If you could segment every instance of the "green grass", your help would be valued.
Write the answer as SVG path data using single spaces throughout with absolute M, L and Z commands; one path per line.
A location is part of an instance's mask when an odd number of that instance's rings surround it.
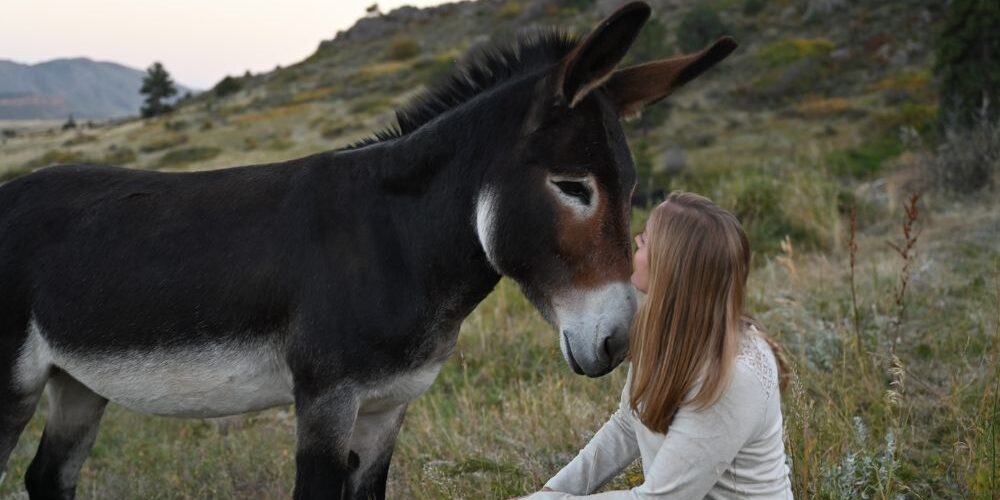
M 828 154 L 826 160 L 835 174 L 842 176 L 848 176 L 860 179 L 868 178 L 880 172 L 887 161 L 897 156 L 903 151 L 903 147 L 898 138 L 891 136 L 884 136 L 863 143 L 855 148 L 835 151 Z
M 853 327 L 847 255 L 843 250 L 799 254 L 795 249 L 760 261 L 751 275 L 750 308 L 790 353 L 798 377 L 784 396 L 786 447 L 792 460 L 796 497 L 845 498 L 910 496 L 988 498 L 996 485 L 998 351 L 997 306 L 1000 216 L 991 208 L 972 205 L 936 211 L 932 219 L 918 221 L 920 234 L 900 329 L 892 326 L 897 310 L 893 300 L 903 262 L 885 245 L 886 238 L 897 240 L 899 214 L 887 214 L 884 221 L 869 221 L 872 233 L 859 235 L 857 286 L 863 351 L 857 351 Z M 573 375 L 562 360 L 555 335 L 512 284 L 505 279 L 464 324 L 458 346 L 429 392 L 412 404 L 398 442 L 389 486 L 394 498 L 508 498 L 534 490 L 568 461 L 615 408 L 626 367 L 596 381 Z M 294 426 L 291 408 L 272 410 L 236 419 L 234 424 L 146 417 L 111 405 L 79 486 L 81 498 L 287 497 L 293 484 Z M 21 489 L 20 479 L 41 435 L 44 403 L 13 454 L 8 482 L 0 488 L 0 499 Z M 891 387 L 889 344 L 899 334 L 896 354 L 906 372 L 901 389 Z M 626 487 L 642 480 L 635 464 L 610 487 Z M 899 392 L 897 405 L 886 400 L 890 389 Z
M 899 198 L 907 186 L 884 168 L 891 158 L 908 156 L 896 137 L 900 126 L 926 130 L 937 108 L 930 71 L 921 61 L 887 71 L 885 61 L 859 56 L 837 63 L 833 47 L 864 55 L 867 37 L 846 38 L 822 18 L 798 26 L 795 15 L 780 22 L 779 39 L 750 29 L 735 56 L 673 96 L 669 116 L 659 107 L 638 126 L 625 127 L 639 164 L 654 171 L 667 147 L 685 148 L 688 170 L 668 180 L 671 188 L 701 192 L 742 217 L 755 251 L 749 298 L 751 311 L 786 348 L 798 376 L 783 396 L 787 450 L 792 460 L 794 494 L 801 498 L 995 498 L 1000 486 L 996 451 L 1000 442 L 1000 306 L 1000 212 L 990 196 L 957 200 L 926 196 L 902 316 L 895 300 L 903 262 L 885 242 L 900 240 Z M 503 281 L 464 324 L 456 350 L 429 391 L 411 405 L 396 448 L 389 488 L 392 499 L 507 498 L 535 490 L 573 456 L 616 406 L 626 367 L 596 381 L 573 375 L 562 360 L 555 335 L 510 281 Z M 452 68 L 479 30 L 460 40 L 436 35 L 450 30 L 432 22 L 405 28 L 416 45 L 402 43 L 397 59 L 386 62 L 392 38 L 365 47 L 329 48 L 303 63 L 256 78 L 222 101 L 207 97 L 174 112 L 169 124 L 156 120 L 89 129 L 85 140 L 77 132 L 39 129 L 0 141 L 0 183 L 51 163 L 98 161 L 140 168 L 203 168 L 289 159 L 347 144 L 378 129 L 401 97 Z M 145 416 L 111 405 L 79 486 L 79 498 L 288 498 L 294 481 L 294 409 L 284 407 L 226 421 L 176 420 Z M 44 402 L 14 452 L 0 499 L 21 496 L 23 475 L 41 435 L 46 410 Z M 856 20 L 888 33 L 918 17 L 872 15 Z M 847 212 L 858 213 L 858 249 L 852 298 Z M 625 488 L 643 481 L 636 463 L 608 487 Z M 786 8 L 776 4 L 756 15 L 762 26 Z M 495 9 L 478 13 L 487 24 L 504 25 Z M 633 211 L 632 232 L 640 230 L 647 214 L 641 208 Z M 733 0 L 714 7 L 737 14 L 743 3 Z M 546 15 L 561 23 L 573 8 Z M 589 9 L 594 1 L 561 2 Z

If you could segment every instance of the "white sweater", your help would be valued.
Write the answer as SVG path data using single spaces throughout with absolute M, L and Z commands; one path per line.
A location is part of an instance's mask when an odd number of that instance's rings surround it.
M 728 499 L 732 498 L 789 499 L 792 495 L 783 442 L 783 430 L 777 368 L 773 353 L 765 341 L 752 330 L 744 336 L 730 383 L 716 403 L 700 412 L 691 405 L 680 406 L 665 435 L 647 428 L 632 411 L 629 402 L 631 368 L 622 394 L 619 408 L 578 455 L 545 485 L 554 492 L 539 492 L 526 497 L 531 500 L 569 499 L 584 495 L 596 499 Z M 643 466 L 644 484 L 627 491 L 616 491 L 590 495 L 639 457 Z M 688 396 L 697 392 L 696 386 Z

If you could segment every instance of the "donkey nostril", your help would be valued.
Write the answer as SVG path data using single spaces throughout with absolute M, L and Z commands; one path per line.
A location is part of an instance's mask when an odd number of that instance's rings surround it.
M 604 352 L 605 358 L 609 361 L 613 359 L 612 352 L 612 339 L 613 335 L 605 338 L 602 344 L 603 354 Z

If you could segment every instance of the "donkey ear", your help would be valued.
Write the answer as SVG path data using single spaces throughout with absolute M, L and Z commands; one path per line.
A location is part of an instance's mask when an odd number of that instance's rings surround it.
M 625 55 L 638 35 L 639 31 L 650 15 L 650 8 L 645 2 L 631 2 L 621 7 L 603 21 L 571 52 L 565 57 L 559 68 L 556 91 L 573 107 L 591 91 L 605 82 L 611 75 L 615 67 Z
M 615 72 L 608 80 L 604 88 L 616 106 L 619 115 L 624 117 L 636 115 L 645 107 L 662 99 L 681 86 L 692 80 L 725 58 L 738 46 L 733 38 L 725 36 L 699 52 L 630 67 Z

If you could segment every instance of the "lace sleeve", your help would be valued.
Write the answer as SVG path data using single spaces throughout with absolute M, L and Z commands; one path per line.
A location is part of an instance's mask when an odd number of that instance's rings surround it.
M 779 385 L 777 365 L 769 345 L 757 332 L 756 328 L 752 328 L 741 341 L 741 347 L 736 362 L 742 361 L 758 379 L 764 391 L 764 399 L 768 401 Z

